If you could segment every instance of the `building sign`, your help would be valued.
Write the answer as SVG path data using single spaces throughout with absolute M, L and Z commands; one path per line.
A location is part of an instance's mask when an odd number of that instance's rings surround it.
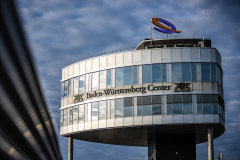
M 149 87 L 144 87 L 134 88 L 132 85 L 131 88 L 123 89 L 107 89 L 103 91 L 105 92 L 98 92 L 94 91 L 94 93 L 87 93 L 87 95 L 86 99 L 95 97 L 99 97 L 105 95 L 110 95 L 126 93 L 130 93 L 139 92 L 143 94 L 145 94 L 147 90 L 149 91 L 166 90 L 171 90 L 171 86 L 155 86 L 151 84 L 149 85 L 147 86 Z
M 104 91 L 100 92 L 97 91 L 85 93 L 85 99 L 94 98 L 94 97 L 109 96 L 118 94 L 129 93 L 134 93 L 138 92 L 144 94 L 148 91 L 154 91 L 167 90 L 171 90 L 171 87 L 173 86 L 166 86 L 162 85 L 160 86 L 156 86 L 152 84 L 151 84 L 146 87 L 138 87 L 134 88 L 132 85 L 130 88 L 122 89 L 105 89 Z M 174 88 L 174 92 L 190 92 L 191 90 L 189 86 L 190 83 L 173 83 L 177 86 Z M 84 102 L 84 94 L 77 94 L 79 95 L 74 95 L 74 103 Z
M 176 27 L 171 23 L 161 18 L 152 18 L 151 21 L 153 24 L 159 27 L 160 27 L 160 28 L 154 27 L 154 29 L 160 32 L 168 34 L 171 34 L 175 32 L 175 33 L 179 33 L 183 32 L 181 31 L 176 30 Z M 165 26 L 158 22 L 161 22 L 167 25 L 168 27 L 169 25 L 169 28 Z M 161 27 L 163 29 L 160 29 Z
M 175 83 L 173 84 L 177 85 L 174 90 L 174 92 L 190 92 L 190 89 L 189 84 L 191 83 Z
M 82 102 L 83 100 L 83 94 L 77 94 L 79 95 L 74 95 L 74 103 Z

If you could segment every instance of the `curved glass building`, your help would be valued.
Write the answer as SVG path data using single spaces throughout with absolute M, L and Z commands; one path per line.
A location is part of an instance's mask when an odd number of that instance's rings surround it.
M 141 146 L 148 147 L 148 155 L 149 159 L 157 159 L 157 157 L 168 157 L 187 159 L 196 159 L 196 144 L 208 141 L 209 128 L 212 129 L 212 137 L 215 138 L 223 134 L 225 130 L 224 123 L 225 114 L 223 92 L 223 73 L 221 67 L 221 57 L 217 49 L 211 47 L 211 39 L 165 39 L 145 40 L 140 43 L 135 50 L 102 55 L 83 60 L 72 64 L 62 69 L 61 94 L 61 120 L 60 135 L 86 141 L 119 145 L 136 146 Z

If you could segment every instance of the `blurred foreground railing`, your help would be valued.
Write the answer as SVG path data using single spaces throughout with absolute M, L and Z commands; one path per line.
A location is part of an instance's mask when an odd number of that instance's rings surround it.
M 52 160 L 56 159 L 60 160 L 62 159 L 55 130 L 47 107 L 39 85 L 39 83 L 29 49 L 24 36 L 14 2 L 11 0 L 0 0 L 0 23 L 1 27 L 0 40 L 0 113 L 0 159 L 27 159 L 36 160 L 45 159 Z

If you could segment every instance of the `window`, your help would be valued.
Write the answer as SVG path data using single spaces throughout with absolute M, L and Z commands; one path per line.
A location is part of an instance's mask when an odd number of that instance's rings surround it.
M 192 103 L 183 103 L 183 114 L 192 114 Z
M 63 127 L 63 110 L 61 110 L 60 125 L 60 127 Z
M 170 115 L 173 113 L 172 108 L 172 104 L 167 104 L 167 114 Z
M 111 86 L 111 69 L 108 69 L 107 72 L 107 88 L 110 88 Z
M 162 111 L 161 104 L 155 104 L 157 105 L 152 105 L 153 115 L 161 115 L 162 113 Z
M 67 109 L 64 109 L 63 112 L 63 126 L 67 126 L 68 125 L 67 118 Z
M 143 116 L 145 116 L 152 115 L 152 105 L 143 105 Z
M 133 115 L 132 111 L 133 105 L 133 98 L 124 98 L 124 117 L 132 117 Z
M 151 83 L 151 65 L 142 65 L 142 81 L 143 85 L 145 83 Z
M 173 114 L 182 114 L 182 103 L 175 103 L 177 104 L 172 104 L 172 109 L 173 107 L 172 111 L 173 109 Z
M 213 63 L 211 63 L 211 82 L 216 82 L 216 65 Z
M 84 105 L 79 105 L 78 116 L 78 122 L 84 122 Z
M 183 63 L 181 64 L 182 70 L 182 82 L 190 82 L 191 80 L 191 76 L 190 63 Z
M 89 80 L 90 74 L 86 74 L 85 87 L 86 92 L 88 92 L 90 90 L 89 85 Z M 81 78 L 80 79 L 81 81 Z M 80 92 L 79 91 L 79 93 L 80 93 Z
M 124 67 L 124 85 L 132 85 L 132 67 Z
M 202 81 L 205 82 L 210 82 L 210 64 L 208 63 L 201 63 L 201 67 Z
M 64 84 L 64 97 L 67 97 L 68 95 L 68 81 L 65 81 Z
M 142 105 L 137 105 L 137 116 L 142 116 Z
M 123 117 L 123 99 L 115 99 L 115 109 L 116 107 L 115 112 L 116 110 L 115 115 L 116 118 Z
M 195 82 L 197 81 L 197 77 L 196 79 L 197 76 L 196 71 L 196 63 L 191 63 L 192 79 L 192 81 Z
M 119 86 L 123 86 L 123 68 L 116 68 L 115 73 L 116 71 L 115 76 L 115 84 L 116 82 L 115 86 L 118 87 Z
M 218 114 L 219 113 L 218 110 L 218 104 L 217 103 L 213 103 L 213 114 Z
M 79 93 L 83 93 L 84 91 L 84 85 L 85 79 L 84 81 L 85 77 L 84 75 L 83 75 L 79 77 Z M 85 88 L 87 89 L 88 87 Z M 86 82 L 87 84 L 87 81 Z M 86 91 L 87 91 L 87 90 L 86 90 Z
M 137 70 L 138 66 L 133 66 L 133 84 L 138 84 L 138 68 Z
M 98 102 L 94 102 L 93 104 L 92 102 L 92 121 L 97 120 L 98 120 Z
M 167 75 L 166 68 L 166 64 L 161 64 L 162 74 L 162 82 L 167 82 Z
M 197 103 L 197 114 L 202 114 L 203 113 L 202 108 L 202 103 Z
M 173 63 L 171 64 L 172 78 L 172 82 L 181 82 L 181 70 L 180 63 Z
M 99 104 L 99 120 L 104 119 L 106 119 L 106 101 L 100 101 Z
M 111 106 L 110 110 L 111 114 L 110 112 L 111 116 L 111 117 L 109 118 L 114 119 L 115 115 L 114 112 L 115 114 L 115 109 L 114 111 L 115 107 L 115 101 L 113 100 L 110 101 L 111 105 L 110 103 Z
M 106 71 L 100 71 L 100 89 L 102 89 L 106 88 Z
M 70 78 L 68 81 L 68 95 L 66 96 L 71 96 L 72 95 L 71 92 L 71 82 L 72 82 Z
M 64 83 L 61 83 L 61 98 L 65 97 L 64 96 Z
M 212 114 L 212 107 L 211 103 L 203 103 L 203 114 Z
M 75 77 L 74 80 L 73 84 L 74 82 L 73 86 L 74 84 L 74 91 L 73 89 L 74 95 L 78 94 L 78 82 L 79 84 L 78 80 L 79 82 L 79 77 Z
M 88 103 L 87 106 L 87 120 L 88 122 L 91 121 L 91 104 L 93 103 Z
M 98 74 L 100 72 L 94 72 L 96 73 L 92 73 L 92 90 L 98 90 L 98 85 L 99 81 Z
M 74 106 L 73 109 L 73 124 L 79 123 L 78 122 L 78 106 Z
M 161 65 L 159 64 L 153 64 L 152 67 L 152 83 L 157 83 L 161 82 Z

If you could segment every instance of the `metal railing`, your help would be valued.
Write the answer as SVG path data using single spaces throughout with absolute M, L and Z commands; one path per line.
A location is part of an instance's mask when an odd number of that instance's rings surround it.
M 106 55 L 114 53 L 121 52 L 129 51 L 133 50 L 133 48 L 135 49 L 137 47 L 130 47 L 130 48 L 119 49 L 105 52 L 96 54 L 82 58 L 74 62 L 74 63 L 84 60 L 91 58 L 98 57 L 99 56 Z

